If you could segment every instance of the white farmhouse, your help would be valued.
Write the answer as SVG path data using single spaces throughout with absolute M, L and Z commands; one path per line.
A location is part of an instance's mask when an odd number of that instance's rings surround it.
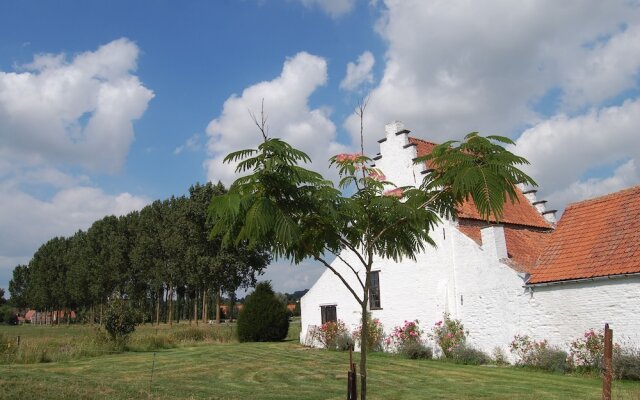
M 418 319 L 426 332 L 447 312 L 454 318 L 461 320 L 469 332 L 468 343 L 489 353 L 498 346 L 508 353 L 508 345 L 516 334 L 526 334 L 535 339 L 548 339 L 550 343 L 565 348 L 570 341 L 581 336 L 589 329 L 602 329 L 607 321 L 614 331 L 614 338 L 639 343 L 640 321 L 640 185 L 614 194 L 569 205 L 556 229 L 555 211 L 545 211 L 545 201 L 536 201 L 534 190 L 519 191 L 517 204 L 507 203 L 500 224 L 489 224 L 480 217 L 472 203 L 461 205 L 457 220 L 444 220 L 432 233 L 437 245 L 418 255 L 416 261 L 408 260 L 398 263 L 388 259 L 376 259 L 373 268 L 370 309 L 373 317 L 381 321 L 387 333 L 406 320 Z M 309 327 L 320 325 L 328 320 L 340 319 L 352 328 L 357 327 L 361 318 L 359 305 L 331 270 L 326 270 L 301 301 L 302 322 L 301 343 L 308 342 Z M 386 125 L 386 137 L 380 140 L 380 153 L 376 158 L 376 167 L 382 170 L 388 179 L 400 186 L 419 185 L 427 165 L 414 165 L 413 158 L 428 154 L 436 144 L 411 137 L 400 122 Z M 355 280 L 341 261 L 337 259 L 331 264 L 357 288 Z M 341 256 L 353 265 L 358 265 L 353 254 L 346 252 Z

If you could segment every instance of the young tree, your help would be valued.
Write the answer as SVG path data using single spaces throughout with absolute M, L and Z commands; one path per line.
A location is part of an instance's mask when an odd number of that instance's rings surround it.
M 445 142 L 418 162 L 430 161 L 433 170 L 426 175 L 421 187 L 396 187 L 378 170 L 369 166 L 373 160 L 362 154 L 343 154 L 332 157 L 330 163 L 337 168 L 341 178 L 339 187 L 351 195 L 345 195 L 319 174 L 298 165 L 311 161 L 306 154 L 281 140 L 267 136 L 263 123 L 256 122 L 262 133 L 263 141 L 257 148 L 238 151 L 227 155 L 225 163 L 237 162 L 236 172 L 247 174 L 234 182 L 228 193 L 213 200 L 212 209 L 217 219 L 212 234 L 223 234 L 225 243 L 244 242 L 254 246 L 267 245 L 277 257 L 287 257 L 297 264 L 306 258 L 314 258 L 336 274 L 361 307 L 363 337 L 367 337 L 370 278 L 374 257 L 390 258 L 397 261 L 407 258 L 412 259 L 428 245 L 435 244 L 429 234 L 442 217 L 456 216 L 456 206 L 471 197 L 482 216 L 500 218 L 506 198 L 516 199 L 516 183 L 536 183 L 516 167 L 528 161 L 505 150 L 499 143 L 512 143 L 508 138 L 495 136 L 483 137 L 475 133 L 468 134 L 462 142 Z M 361 399 L 365 400 L 367 393 L 367 343 L 363 341 L 360 354 Z M 341 260 L 355 276 L 357 283 L 355 287 L 331 265 L 331 256 Z M 361 265 L 350 265 L 342 252 L 352 252 Z

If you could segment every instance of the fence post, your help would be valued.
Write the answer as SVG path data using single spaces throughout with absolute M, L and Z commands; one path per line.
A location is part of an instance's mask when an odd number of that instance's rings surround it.
M 349 362 L 348 383 L 348 387 L 347 400 L 357 400 L 357 391 L 356 368 L 355 364 L 352 359 L 353 345 L 349 346 Z
M 613 346 L 612 339 L 612 331 L 609 327 L 608 322 L 605 325 L 604 339 L 604 343 L 603 378 L 603 385 L 602 400 L 611 400 L 612 371 L 612 350 Z
M 18 334 L 16 341 L 18 348 L 20 345 L 20 337 Z

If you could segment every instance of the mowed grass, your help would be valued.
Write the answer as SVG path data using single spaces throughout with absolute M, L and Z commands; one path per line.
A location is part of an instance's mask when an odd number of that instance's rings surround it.
M 0 398 L 13 399 L 37 398 L 172 399 L 195 399 L 200 398 L 223 399 L 344 399 L 346 395 L 346 375 L 349 353 L 307 349 L 290 340 L 279 343 L 220 343 L 184 346 L 152 352 L 141 351 L 38 364 L 16 364 L 0 366 Z M 376 353 L 369 356 L 369 394 L 372 399 L 601 399 L 601 380 L 596 378 L 558 375 L 514 368 L 463 366 L 437 361 L 409 360 L 382 353 Z M 640 399 L 640 382 L 614 382 L 614 399 Z

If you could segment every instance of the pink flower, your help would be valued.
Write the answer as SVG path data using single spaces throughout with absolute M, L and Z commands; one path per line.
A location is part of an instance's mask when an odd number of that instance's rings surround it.
M 343 153 L 335 156 L 335 160 L 338 162 L 352 162 L 356 161 L 360 156 L 361 158 L 361 154 L 357 153 L 350 154 L 348 153 Z
M 396 189 L 391 189 L 384 192 L 383 194 L 386 196 L 401 198 L 404 196 L 404 190 L 401 188 L 394 188 Z
M 384 181 L 386 180 L 386 176 L 382 173 L 377 170 L 373 169 L 375 170 L 370 170 L 369 174 L 369 178 L 379 181 Z
M 453 334 L 451 333 L 447 333 L 447 338 L 452 338 L 453 336 Z

